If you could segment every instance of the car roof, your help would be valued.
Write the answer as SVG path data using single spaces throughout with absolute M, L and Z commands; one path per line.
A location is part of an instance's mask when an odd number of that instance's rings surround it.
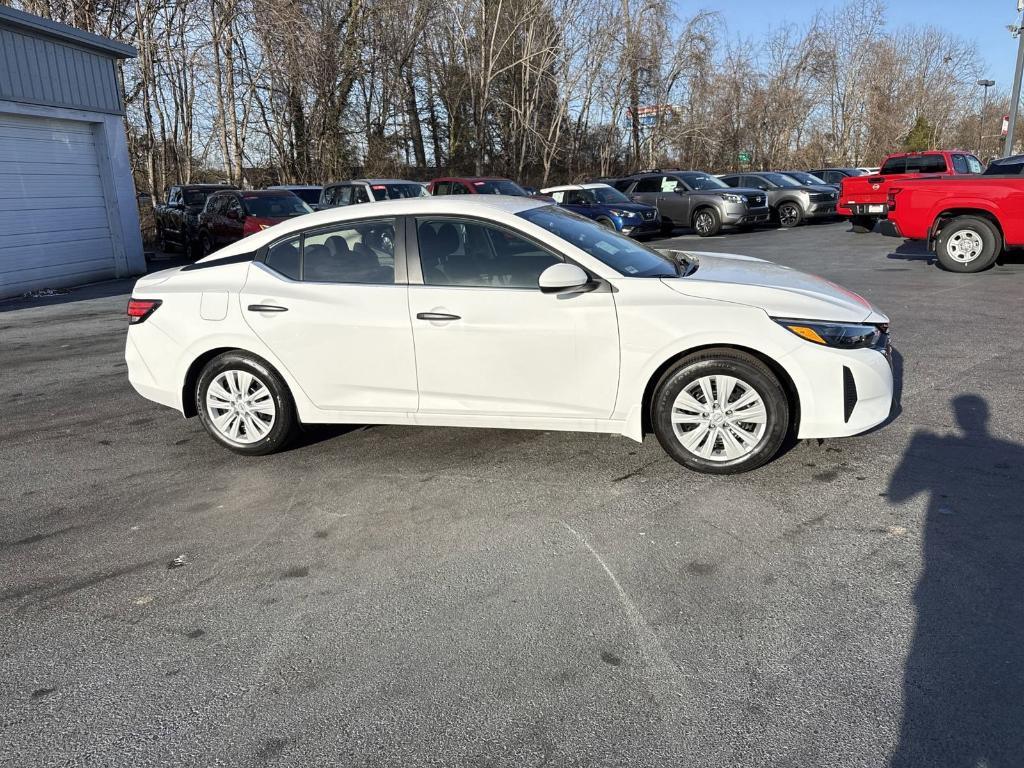
M 189 184 L 180 184 L 168 185 L 172 187 L 176 186 L 182 189 L 209 189 L 227 191 L 233 191 L 238 190 L 238 187 L 226 184 L 212 183 L 191 183 Z
M 584 189 L 607 188 L 613 188 L 610 184 L 603 182 L 588 182 L 578 186 Z
M 264 188 L 267 190 L 276 190 L 283 189 L 287 190 L 296 189 L 322 189 L 322 185 L 285 184 L 286 185 L 274 185 Z
M 475 182 L 476 181 L 513 181 L 510 178 L 497 176 L 444 176 L 433 179 L 432 181 L 440 181 L 451 180 Z

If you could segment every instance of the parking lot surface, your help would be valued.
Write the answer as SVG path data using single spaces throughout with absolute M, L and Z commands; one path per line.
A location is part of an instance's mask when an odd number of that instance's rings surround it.
M 667 458 L 651 435 L 642 445 L 608 435 L 371 426 L 312 430 L 292 451 L 264 458 L 242 458 L 219 448 L 191 421 L 139 397 L 128 384 L 123 359 L 127 281 L 82 288 L 64 296 L 0 303 L 0 609 L 3 617 L 0 674 L 0 763 L 12 765 L 667 766 L 1017 766 L 1024 755 L 1024 408 L 1021 403 L 1023 264 L 1008 264 L 975 276 L 943 273 L 920 250 L 877 235 L 853 235 L 843 223 L 700 238 L 684 236 L 658 245 L 750 254 L 823 275 L 867 297 L 890 315 L 903 396 L 892 423 L 859 438 L 800 444 L 753 474 L 719 478 L 691 474 Z

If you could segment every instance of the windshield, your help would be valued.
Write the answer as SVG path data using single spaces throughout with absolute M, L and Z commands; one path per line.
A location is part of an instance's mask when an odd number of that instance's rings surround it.
M 779 187 L 788 188 L 800 186 L 800 184 L 790 177 L 780 173 L 763 173 L 759 175 L 769 182 Z
M 697 190 L 717 189 L 730 188 L 722 180 L 709 174 L 697 173 L 683 173 L 676 175 L 680 178 L 691 188 Z
M 510 180 L 497 179 L 495 180 L 484 180 L 471 182 L 476 192 L 480 194 L 493 194 L 517 196 L 528 196 L 526 192 L 518 185 Z
M 597 187 L 582 190 L 583 194 L 588 196 L 597 202 L 606 204 L 617 203 L 628 203 L 632 201 L 619 191 L 611 187 Z
M 677 264 L 654 251 L 591 220 L 554 206 L 541 206 L 521 212 L 517 215 L 545 229 L 594 257 L 624 276 L 633 277 L 679 277 Z
M 298 188 L 289 190 L 290 191 L 306 203 L 311 205 L 318 204 L 321 192 L 321 188 Z
M 802 184 L 819 185 L 827 185 L 827 183 L 822 179 L 812 174 L 800 172 L 789 171 L 781 174 L 792 179 Z
M 258 218 L 288 218 L 312 212 L 308 205 L 295 195 L 291 193 L 284 193 L 272 195 L 243 195 L 242 199 L 247 213 Z
M 202 207 L 209 196 L 214 190 L 184 190 L 183 193 L 184 204 L 189 207 Z
M 428 196 L 425 188 L 420 184 L 408 182 L 396 183 L 372 184 L 371 188 L 374 198 L 378 201 L 392 199 L 412 198 Z

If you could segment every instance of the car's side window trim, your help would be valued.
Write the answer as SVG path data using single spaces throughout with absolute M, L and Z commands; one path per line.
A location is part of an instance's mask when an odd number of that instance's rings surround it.
M 405 285 L 409 283 L 408 276 L 406 246 L 407 239 L 405 219 L 412 217 L 396 216 L 367 215 L 363 217 L 348 219 L 290 232 L 264 245 L 255 253 L 254 260 L 266 266 L 266 260 L 269 250 L 279 244 L 295 238 L 299 239 L 300 257 L 300 280 L 291 282 L 307 282 L 321 284 L 376 286 Z M 303 258 L 302 249 L 306 237 L 347 227 L 354 227 L 360 224 L 394 219 L 394 283 L 330 283 L 303 279 Z M 270 267 L 266 267 L 275 274 L 279 274 Z
M 469 214 L 442 214 L 419 216 L 408 216 L 405 229 L 406 255 L 409 267 L 408 276 L 410 286 L 425 286 L 435 288 L 475 290 L 526 291 L 539 291 L 539 287 L 472 286 L 458 285 L 426 285 L 423 279 L 422 264 L 419 249 L 417 218 L 426 221 L 446 220 L 477 223 L 508 232 L 532 243 L 542 250 L 563 262 L 578 266 L 586 272 L 592 281 L 605 282 L 601 277 L 588 268 L 557 249 L 526 232 L 489 219 Z

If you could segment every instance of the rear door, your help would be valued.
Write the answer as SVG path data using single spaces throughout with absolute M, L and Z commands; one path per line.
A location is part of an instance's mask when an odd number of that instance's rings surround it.
M 404 243 L 394 218 L 371 218 L 314 229 L 274 244 L 267 252 L 264 260 L 252 263 L 240 298 L 246 322 L 285 366 L 314 405 L 325 410 L 346 411 L 415 412 L 417 405 L 416 369 L 404 266 Z

